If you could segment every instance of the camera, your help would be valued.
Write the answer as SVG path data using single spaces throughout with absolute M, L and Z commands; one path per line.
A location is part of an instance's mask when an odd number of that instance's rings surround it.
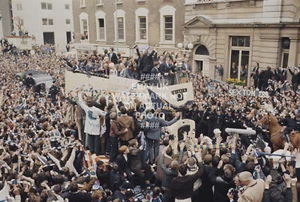
M 237 194 L 240 192 L 241 193 L 243 193 L 245 189 L 243 188 L 245 187 L 242 187 L 238 188 L 231 188 L 228 190 L 228 194 L 236 195 Z

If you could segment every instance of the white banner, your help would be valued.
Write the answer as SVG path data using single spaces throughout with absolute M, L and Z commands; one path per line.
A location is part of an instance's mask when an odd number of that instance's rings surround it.
M 105 78 L 93 76 L 88 77 L 86 74 L 74 73 L 70 71 L 65 71 L 65 80 L 66 82 L 65 89 L 67 93 L 75 90 L 83 85 L 91 84 L 94 90 L 105 90 L 109 92 L 115 92 L 117 97 L 121 97 L 121 101 L 129 101 L 137 97 L 144 103 L 147 104 L 147 108 L 155 108 L 152 103 L 150 98 L 156 98 L 163 99 L 175 106 L 183 105 L 188 101 L 194 101 L 193 92 L 193 87 L 191 82 L 187 83 L 169 86 L 160 87 L 154 86 L 148 86 L 137 80 L 124 78 L 114 75 L 110 75 L 110 78 Z M 149 94 L 148 89 L 152 90 L 156 95 Z M 157 108 L 162 108 L 161 106 Z
M 150 86 L 149 89 L 153 91 L 159 95 L 160 97 L 164 99 L 171 104 L 175 106 L 179 106 L 183 105 L 187 102 L 189 101 L 193 101 L 194 99 L 193 87 L 192 82 L 188 82 L 190 83 L 186 83 L 168 86 L 160 87 L 162 88 L 154 87 Z

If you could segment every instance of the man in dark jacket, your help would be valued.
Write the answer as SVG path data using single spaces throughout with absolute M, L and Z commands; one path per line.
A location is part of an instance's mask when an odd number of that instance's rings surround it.
M 201 160 L 201 153 L 198 152 L 197 154 L 198 166 L 198 170 L 195 174 L 191 175 L 186 175 L 187 173 L 187 166 L 184 164 L 180 164 L 178 169 L 179 171 L 178 177 L 175 177 L 172 182 L 171 188 L 174 194 L 175 198 L 175 199 L 182 200 L 187 200 L 192 198 L 193 194 L 193 190 L 194 184 L 202 175 L 204 171 L 203 166 L 203 164 Z
M 29 73 L 26 79 L 25 78 L 25 83 L 24 81 L 27 90 L 28 90 L 34 86 L 36 82 L 35 81 L 32 77 L 32 73 Z
M 53 84 L 50 88 L 48 94 L 48 98 L 50 98 L 54 104 L 55 103 L 56 103 L 59 92 L 59 88 L 57 86 L 56 81 L 53 81 Z
M 143 51 L 143 55 L 141 55 L 137 46 L 136 47 L 136 51 L 139 58 L 139 62 L 138 71 L 140 74 L 150 74 L 153 67 L 153 58 L 155 51 L 156 53 L 155 46 L 154 48 L 150 54 L 148 54 L 148 48 L 147 48 Z
M 291 119 L 291 117 L 288 113 L 288 115 L 286 115 L 285 119 L 281 119 L 279 122 L 280 125 L 285 126 L 285 128 L 283 132 L 287 142 L 289 143 L 291 142 L 289 134 L 294 130 L 297 130 L 298 132 L 299 128 L 299 127 L 295 121 L 296 120 Z
M 292 80 L 291 80 L 292 82 L 293 90 L 296 91 L 298 87 L 298 85 L 300 82 L 300 74 L 299 70 L 294 68 L 294 71 L 290 70 L 292 69 L 290 68 L 288 69 L 292 76 Z
M 146 156 L 150 158 L 150 164 L 153 164 L 154 160 L 157 158 L 159 149 L 159 144 L 161 135 L 161 131 L 162 127 L 169 126 L 176 122 L 179 118 L 179 113 L 177 112 L 175 116 L 172 120 L 168 122 L 161 118 L 156 114 L 155 115 L 154 110 L 152 111 L 148 111 L 143 123 L 142 126 L 146 132 L 146 139 L 147 145 L 146 152 Z M 152 149 L 155 151 L 152 153 Z M 154 153 L 154 157 L 153 154 L 153 153 Z
M 68 191 L 69 192 L 65 192 L 62 197 L 65 199 L 68 199 L 69 202 L 78 202 L 87 201 L 91 201 L 91 195 L 88 193 L 84 193 L 78 190 L 78 187 L 77 182 L 71 182 L 67 189 Z
M 263 83 L 262 90 L 266 90 L 266 87 L 267 89 L 269 79 L 273 79 L 274 75 L 275 74 L 271 71 L 271 67 L 269 66 L 268 66 L 266 71 L 264 72 L 263 79 Z
M 129 141 L 129 166 L 131 171 L 137 176 L 140 181 L 141 185 L 141 189 L 144 190 L 146 189 L 146 181 L 149 181 L 150 179 L 151 174 L 151 170 L 150 166 L 146 163 L 143 163 L 141 159 L 140 150 L 138 142 L 136 139 L 133 139 Z
M 113 49 L 111 46 L 110 51 L 108 54 L 109 60 L 115 64 L 119 63 L 118 62 L 118 59 L 116 53 L 114 51 L 114 47 Z

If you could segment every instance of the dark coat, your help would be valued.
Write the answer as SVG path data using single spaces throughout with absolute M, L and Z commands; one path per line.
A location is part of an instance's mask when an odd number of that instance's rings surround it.
M 108 53 L 108 57 L 111 59 L 109 60 L 115 64 L 119 63 L 118 62 L 118 58 L 116 54 L 117 53 L 112 53 L 112 56 L 111 53 Z
M 120 172 L 122 173 L 126 173 L 126 175 L 129 171 L 130 173 L 129 162 L 130 161 L 126 161 L 123 155 L 119 154 L 116 159 L 116 163 L 118 164 Z
M 87 201 L 91 201 L 91 195 L 88 193 L 84 193 L 80 191 L 78 192 L 72 193 L 74 192 L 67 193 L 62 196 L 64 199 L 68 198 L 69 200 L 69 202 L 78 202 Z
M 145 122 L 149 121 L 149 126 L 148 128 L 144 127 L 147 132 L 147 138 L 149 139 L 156 140 L 160 140 L 161 132 L 161 128 L 166 126 L 170 126 L 171 125 L 177 121 L 177 118 L 175 117 L 170 121 L 166 121 L 163 119 L 156 117 L 146 117 L 144 120 L 143 124 L 144 126 L 146 125 Z
M 216 168 L 213 168 L 211 171 L 210 175 L 210 179 L 214 186 L 214 202 L 229 202 L 229 198 L 227 196 L 228 190 L 235 187 L 234 180 L 232 179 L 225 179 L 224 177 L 218 176 L 217 175 L 218 172 L 220 172 L 220 170 Z
M 173 179 L 171 187 L 176 199 L 184 199 L 191 198 L 193 195 L 193 188 L 194 184 L 202 175 L 204 171 L 202 163 L 198 163 L 198 167 L 199 167 L 198 171 L 193 175 L 178 176 Z
M 162 183 L 162 187 L 166 188 L 171 189 L 173 179 L 178 176 L 178 171 L 172 170 L 167 168 L 165 164 L 167 162 L 164 162 L 164 158 L 165 158 L 163 154 L 161 154 L 159 158 L 159 162 L 160 168 L 161 168 L 163 172 Z M 171 163 L 172 159 L 170 162 Z
M 142 168 L 142 163 L 141 159 L 140 152 L 139 148 L 132 148 L 132 147 L 128 150 L 130 150 L 128 155 L 129 159 L 129 166 L 132 171 L 139 170 L 143 169 Z

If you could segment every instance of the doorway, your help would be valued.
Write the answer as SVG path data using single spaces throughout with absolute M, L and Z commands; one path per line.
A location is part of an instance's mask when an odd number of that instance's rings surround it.
M 55 32 L 44 32 L 43 35 L 44 40 L 44 44 L 50 44 L 54 45 L 55 44 L 54 33 Z
M 71 32 L 66 32 L 67 45 L 68 44 L 71 42 Z
M 203 72 L 203 61 L 196 61 L 196 71 L 194 72 L 198 73 Z

